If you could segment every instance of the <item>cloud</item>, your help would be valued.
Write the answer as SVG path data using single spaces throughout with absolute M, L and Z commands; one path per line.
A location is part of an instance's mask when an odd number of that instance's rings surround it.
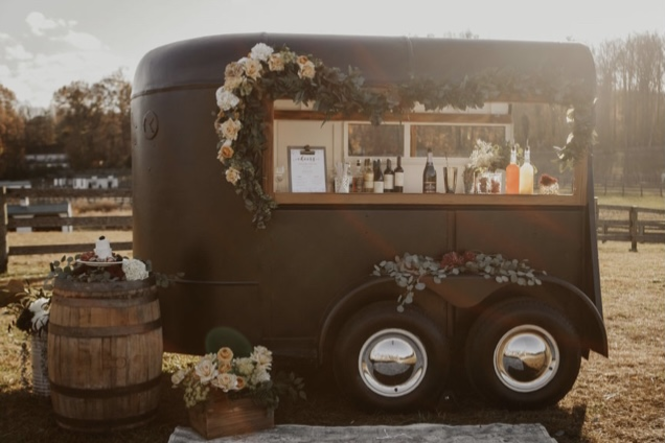
M 17 44 L 13 46 L 7 46 L 5 49 L 7 60 L 27 60 L 33 58 L 33 54 L 29 52 L 20 44 Z
M 54 40 L 60 40 L 68 43 L 78 49 L 85 50 L 99 50 L 103 48 L 102 42 L 96 37 L 90 34 L 86 33 L 69 30 L 67 34 L 63 37 L 59 38 L 51 38 Z
M 120 67 L 127 64 L 123 59 L 103 51 L 71 51 L 52 54 L 36 54 L 33 59 L 19 61 L 11 73 L 0 64 L 0 72 L 3 78 L 3 84 L 15 93 L 22 102 L 28 102 L 31 106 L 42 107 L 48 107 L 50 103 L 54 92 L 61 87 L 68 85 L 74 81 L 82 81 L 90 83 L 94 83 L 111 74 Z
M 64 20 L 55 20 L 45 17 L 42 13 L 38 12 L 30 12 L 26 18 L 26 22 L 28 25 L 32 33 L 38 36 L 42 36 L 46 33 L 43 31 L 48 31 L 68 26 Z

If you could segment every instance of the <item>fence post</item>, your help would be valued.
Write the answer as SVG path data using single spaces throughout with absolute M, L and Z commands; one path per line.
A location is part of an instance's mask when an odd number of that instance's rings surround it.
M 631 205 L 629 212 L 629 229 L 631 240 L 631 247 L 630 252 L 637 252 L 638 222 L 638 212 L 637 207 Z
M 6 199 L 6 188 L 1 186 L 0 191 L 0 273 L 5 274 L 8 269 L 8 253 L 7 232 L 8 230 L 7 225 L 8 221 Z

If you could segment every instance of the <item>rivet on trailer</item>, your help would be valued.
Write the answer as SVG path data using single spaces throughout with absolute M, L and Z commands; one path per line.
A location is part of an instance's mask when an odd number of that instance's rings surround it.
M 331 367 L 340 386 L 368 405 L 395 410 L 429 405 L 465 375 L 483 396 L 504 407 L 540 407 L 557 403 L 574 385 L 582 360 L 593 351 L 607 357 L 608 348 L 603 319 L 596 244 L 591 163 L 595 69 L 590 50 L 580 44 L 393 37 L 250 34 L 212 36 L 159 47 L 145 55 L 136 72 L 132 101 L 134 213 L 134 254 L 152 258 L 156 269 L 185 273 L 186 278 L 160 293 L 166 351 L 201 354 L 207 332 L 218 326 L 232 326 L 280 356 L 298 357 Z M 501 193 L 465 192 L 462 175 L 476 137 L 513 143 L 526 128 L 517 113 L 539 103 L 549 103 L 553 122 L 571 122 L 571 137 L 564 136 L 557 149 L 540 147 L 531 135 L 531 161 L 544 173 L 556 161 L 559 190 L 549 194 L 507 194 L 501 173 Z M 404 171 L 403 193 L 333 192 L 333 177 L 336 167 L 380 160 L 382 167 L 399 157 Z M 471 263 L 472 270 L 439 278 L 429 275 L 400 287 L 394 275 L 371 274 L 397 257 L 404 261 L 434 257 L 433 263 L 454 259 L 448 270 Z M 537 273 L 534 281 L 488 277 L 476 266 L 478 257 L 494 260 L 515 259 Z M 428 148 L 433 150 L 433 164 L 439 177 L 436 193 L 422 194 L 422 179 Z M 442 167 L 459 170 L 454 192 L 445 192 Z M 398 298 L 412 292 L 413 302 L 398 304 Z M 282 54 L 282 69 L 271 59 L 272 54 Z M 302 164 L 304 154 L 311 155 L 312 163 Z

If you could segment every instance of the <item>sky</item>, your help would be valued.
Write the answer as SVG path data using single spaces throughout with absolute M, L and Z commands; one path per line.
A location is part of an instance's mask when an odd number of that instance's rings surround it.
M 128 80 L 132 81 L 138 61 L 150 50 L 173 42 L 210 35 L 254 32 L 447 37 L 469 31 L 482 39 L 553 41 L 573 41 L 596 47 L 606 40 L 625 39 L 634 33 L 655 32 L 665 36 L 665 0 L 635 0 L 618 2 L 614 0 L 406 0 L 401 2 L 369 0 L 187 0 L 0 0 L 0 83 L 14 92 L 21 103 L 33 107 L 48 107 L 56 89 L 79 80 L 94 83 L 120 69 Z

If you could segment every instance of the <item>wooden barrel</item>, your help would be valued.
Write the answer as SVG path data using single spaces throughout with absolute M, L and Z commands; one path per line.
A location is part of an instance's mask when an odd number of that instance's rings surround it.
M 141 281 L 93 283 L 85 283 L 56 279 L 50 310 L 48 342 L 48 369 L 52 403 L 57 423 L 64 428 L 84 431 L 103 432 L 137 427 L 154 418 L 158 407 L 163 347 L 159 302 L 154 278 Z

